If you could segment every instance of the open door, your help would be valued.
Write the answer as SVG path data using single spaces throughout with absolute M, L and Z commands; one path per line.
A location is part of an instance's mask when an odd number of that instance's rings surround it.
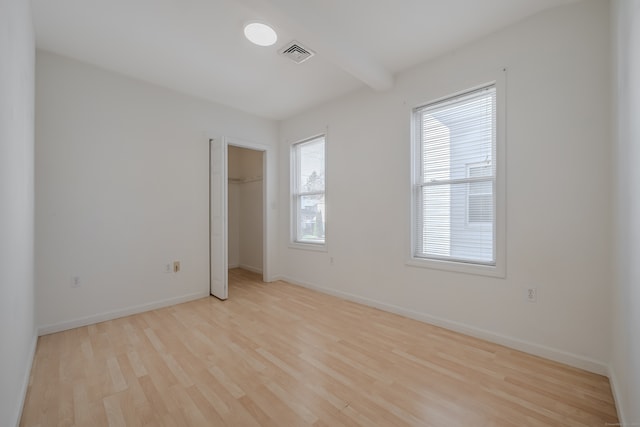
M 210 265 L 210 294 L 225 301 L 228 297 L 228 273 L 227 234 L 227 162 L 227 144 L 224 138 L 210 139 Z

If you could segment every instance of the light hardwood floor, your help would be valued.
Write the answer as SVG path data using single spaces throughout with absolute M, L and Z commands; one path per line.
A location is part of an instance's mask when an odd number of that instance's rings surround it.
M 281 282 L 263 284 L 257 275 L 241 270 L 230 271 L 230 299 L 222 302 L 212 297 L 128 317 L 40 337 L 20 426 L 354 426 L 603 426 L 618 422 L 608 380 L 602 377 L 470 337 Z

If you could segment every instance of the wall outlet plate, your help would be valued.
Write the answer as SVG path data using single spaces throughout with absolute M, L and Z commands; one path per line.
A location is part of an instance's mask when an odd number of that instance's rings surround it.
M 527 288 L 526 290 L 525 299 L 527 302 L 531 302 L 533 303 L 537 302 L 538 295 L 537 288 Z

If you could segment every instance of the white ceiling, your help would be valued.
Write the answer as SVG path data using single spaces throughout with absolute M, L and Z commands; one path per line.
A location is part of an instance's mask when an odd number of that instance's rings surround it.
M 185 93 L 269 118 L 283 119 L 316 105 L 367 85 L 373 90 L 386 90 L 393 86 L 394 74 L 545 9 L 569 3 L 575 0 L 32 0 L 38 47 Z M 255 19 L 271 24 L 280 36 L 276 45 L 266 48 L 253 45 L 245 39 L 242 32 L 244 24 Z M 278 55 L 277 50 L 294 39 L 316 52 L 315 56 L 300 65 Z

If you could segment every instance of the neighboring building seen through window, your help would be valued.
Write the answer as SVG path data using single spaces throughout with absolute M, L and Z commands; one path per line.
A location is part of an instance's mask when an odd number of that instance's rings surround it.
M 413 198 L 414 220 L 413 229 L 413 258 L 444 260 L 485 265 L 496 265 L 495 231 L 496 227 L 496 91 L 494 85 L 414 109 L 415 139 L 415 169 Z
M 325 219 L 326 215 L 325 194 L 325 137 L 321 136 L 295 144 L 292 148 L 292 192 L 293 202 L 292 216 L 293 220 L 292 231 L 294 243 L 300 243 L 320 245 L 325 245 Z

